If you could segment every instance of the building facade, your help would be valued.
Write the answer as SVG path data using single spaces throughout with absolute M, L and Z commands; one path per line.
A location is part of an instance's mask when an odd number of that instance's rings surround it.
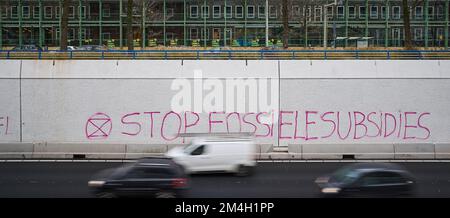
M 215 42 L 222 46 L 254 46 L 256 42 L 263 46 L 266 32 L 266 12 L 268 14 L 269 39 L 279 42 L 282 38 L 283 28 L 281 0 L 268 0 L 268 7 L 266 11 L 266 0 L 133 0 L 133 35 L 136 45 L 140 47 L 154 46 L 155 44 L 169 46 L 191 46 L 197 44 L 201 46 L 213 46 Z M 403 9 L 401 0 L 343 0 L 341 5 L 326 7 L 324 6 L 332 1 L 320 0 L 290 0 L 288 5 L 289 33 L 289 45 L 305 47 L 322 46 L 324 35 L 324 17 L 328 16 L 327 27 L 327 45 L 344 46 L 354 46 L 358 39 L 368 39 L 369 45 L 376 47 L 403 47 L 404 39 Z M 0 47 L 28 44 L 37 44 L 41 46 L 59 46 L 60 42 L 61 16 L 62 0 L 0 0 Z M 68 35 L 69 45 L 104 44 L 112 43 L 116 47 L 126 47 L 127 23 L 127 0 L 71 0 L 69 8 L 69 22 Z M 449 32 L 449 0 L 412 0 L 410 4 L 411 29 L 413 42 L 416 46 L 448 48 Z

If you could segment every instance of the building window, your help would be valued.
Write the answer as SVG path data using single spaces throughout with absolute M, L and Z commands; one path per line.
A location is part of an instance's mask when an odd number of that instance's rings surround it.
M 297 5 L 296 5 L 292 7 L 292 13 L 294 17 L 300 17 L 301 13 L 301 10 L 299 6 Z
M 373 19 L 378 19 L 378 6 L 371 6 L 370 9 L 370 18 Z
M 18 18 L 18 13 L 17 6 L 11 6 L 11 18 L 12 18 L 15 19 L 13 18 Z
M 166 11 L 166 15 L 169 19 L 170 18 L 174 16 L 174 8 L 167 8 Z
M 193 39 L 198 39 L 198 29 L 196 28 L 191 28 L 190 31 L 190 38 Z
M 429 6 L 428 9 L 428 15 L 429 19 L 433 19 L 434 15 L 434 7 L 433 6 Z
M 74 6 L 70 6 L 69 9 L 69 18 L 74 19 L 75 17 L 75 7 Z
M 1 12 L 1 17 L 4 19 L 6 19 L 8 14 L 8 11 L 6 7 L 1 6 L 0 8 Z
M 206 40 L 210 40 L 208 39 L 210 38 L 208 29 L 207 28 L 205 33 L 204 28 L 201 28 L 201 38 Z
M 444 10 L 443 6 L 438 6 L 436 12 L 437 17 L 438 19 L 442 19 L 444 17 L 443 14 Z
M 40 15 L 39 11 L 40 13 L 40 7 L 38 6 L 34 6 L 33 9 L 33 18 L 34 18 L 38 19 Z
M 247 17 L 250 18 L 255 18 L 255 6 L 247 6 Z
M 86 18 L 86 6 L 81 6 L 81 18 Z M 80 11 L 80 8 L 79 9 Z
M 216 18 L 221 18 L 221 6 L 218 5 L 214 5 L 213 8 L 213 17 Z
M 258 9 L 258 17 L 261 18 L 265 18 L 265 12 L 266 14 L 265 10 L 265 6 L 259 6 Z
M 87 30 L 89 29 L 85 28 L 82 28 L 81 31 L 81 38 L 82 40 L 86 40 L 86 39 L 90 38 L 90 33 L 88 36 L 88 32 Z
M 228 18 L 232 18 L 232 8 L 234 7 L 230 6 L 226 6 L 225 9 L 225 17 Z
M 103 17 L 110 17 L 110 8 L 103 8 L 102 14 L 103 12 Z
M 366 15 L 366 7 L 364 6 L 359 6 L 359 18 L 361 19 L 365 19 Z
M 387 10 L 386 6 L 381 6 L 381 18 L 384 19 L 387 17 L 385 16 L 389 14 L 387 12 L 386 8 Z M 388 17 L 389 19 L 389 16 Z
M 103 40 L 111 40 L 111 33 L 109 32 L 105 32 L 101 34 L 103 35 L 102 36 Z
M 337 17 L 342 19 L 343 17 L 344 19 L 344 6 L 338 6 L 337 9 Z
M 394 6 L 393 9 L 393 18 L 396 19 L 400 19 L 401 15 L 400 17 L 401 13 L 400 10 L 400 6 Z
M 67 35 L 68 40 L 75 40 L 76 37 L 75 30 L 74 28 L 69 28 L 68 31 L 68 37 Z
M 328 18 L 333 18 L 334 12 L 334 7 L 327 7 L 327 12 Z
M 349 18 L 355 18 L 356 17 L 356 13 L 355 8 L 354 6 L 349 6 L 348 8 Z
M 198 6 L 195 5 L 191 5 L 190 8 L 190 17 L 193 18 L 198 18 Z
M 269 6 L 269 14 L 270 18 L 277 18 L 277 10 L 276 6 Z
M 445 40 L 444 39 L 444 29 L 442 28 L 437 28 L 436 31 L 436 40 L 441 41 Z
M 50 6 L 45 6 L 44 9 L 44 14 L 45 18 L 51 19 L 52 17 L 52 7 Z
M 314 13 L 315 11 L 315 21 L 322 21 L 322 16 L 323 18 L 322 13 L 322 8 L 320 7 L 316 7 Z
M 243 18 L 243 6 L 236 6 L 236 10 L 235 8 L 236 12 L 236 16 L 235 14 L 236 18 Z
M 422 6 L 417 6 L 415 9 L 415 19 L 422 19 L 423 17 L 423 10 Z
M 22 9 L 22 14 L 23 18 L 30 18 L 30 6 L 23 6 Z
M 205 5 L 201 6 L 202 14 L 202 18 L 209 18 L 209 6 L 203 6 Z
M 55 8 L 55 16 L 56 18 L 60 18 L 61 12 L 60 8 L 61 7 L 57 6 Z
M 414 30 L 414 40 L 419 41 L 423 40 L 423 30 L 421 28 L 417 28 L 415 29 Z

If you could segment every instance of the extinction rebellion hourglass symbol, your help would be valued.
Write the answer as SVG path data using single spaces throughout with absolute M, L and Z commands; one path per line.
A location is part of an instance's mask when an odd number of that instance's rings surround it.
M 97 113 L 88 118 L 88 119 L 86 123 L 85 130 L 86 137 L 89 139 L 106 139 L 110 135 L 112 128 L 112 123 L 111 118 L 107 115 L 103 113 Z

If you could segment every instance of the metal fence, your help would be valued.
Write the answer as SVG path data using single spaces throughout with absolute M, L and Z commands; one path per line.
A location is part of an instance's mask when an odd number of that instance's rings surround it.
M 24 51 L 0 50 L 0 59 L 24 59 L 53 60 L 57 59 L 68 60 L 91 60 L 114 59 L 112 60 L 125 59 L 156 60 L 450 60 L 450 50 L 137 50 L 133 51 L 117 50 L 91 51 Z

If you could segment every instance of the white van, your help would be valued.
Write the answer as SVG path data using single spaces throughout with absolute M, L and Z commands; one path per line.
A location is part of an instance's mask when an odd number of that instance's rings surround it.
M 166 156 L 173 158 L 174 161 L 184 167 L 186 172 L 190 173 L 213 172 L 218 171 L 233 172 L 240 176 L 248 175 L 256 165 L 256 147 L 252 140 L 242 139 L 194 139 L 190 145 L 177 147 L 170 150 L 166 153 Z

